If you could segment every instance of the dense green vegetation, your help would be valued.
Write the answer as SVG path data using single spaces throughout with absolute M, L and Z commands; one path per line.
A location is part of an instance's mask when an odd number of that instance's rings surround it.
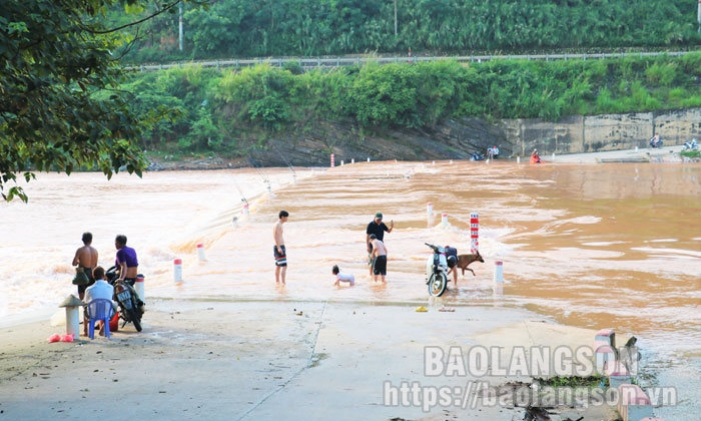
M 402 63 L 303 72 L 299 67 L 282 68 L 263 65 L 248 68 L 219 70 L 192 65 L 153 73 L 136 73 L 132 81 L 123 87 L 134 94 L 133 106 L 142 112 L 164 104 L 177 109 L 185 118 L 175 122 L 163 121 L 151 127 L 145 139 L 145 147 L 160 149 L 176 146 L 179 151 L 207 150 L 246 154 L 245 148 L 264 146 L 269 137 L 302 135 L 324 123 L 332 122 L 350 125 L 359 133 L 376 128 L 431 128 L 444 119 L 468 116 L 487 118 L 540 118 L 555 120 L 564 115 L 618 113 L 701 106 L 701 53 L 690 53 L 681 57 L 662 56 L 651 58 L 632 56 L 619 59 L 551 61 L 503 60 L 466 65 L 449 60 L 414 64 Z
M 131 62 L 189 60 L 193 59 L 278 56 L 311 56 L 374 53 L 406 54 L 410 47 L 415 54 L 462 54 L 472 51 L 521 52 L 525 50 L 576 48 L 580 50 L 629 47 L 660 48 L 684 48 L 699 45 L 696 0 L 503 0 L 497 1 L 465 0 L 212 0 L 209 9 L 186 4 L 183 10 L 183 51 L 179 51 L 179 15 L 163 14 L 139 27 L 138 41 L 125 58 Z M 110 16 L 121 24 L 126 20 L 122 9 Z M 159 6 L 155 3 L 143 13 L 154 13 Z

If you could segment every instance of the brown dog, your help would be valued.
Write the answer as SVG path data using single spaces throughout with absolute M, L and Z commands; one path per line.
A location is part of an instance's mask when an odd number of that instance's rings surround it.
M 458 255 L 458 260 L 456 265 L 448 271 L 448 275 L 454 270 L 458 268 L 462 269 L 462 275 L 464 276 L 466 269 L 473 273 L 473 276 L 476 276 L 473 270 L 468 267 L 472 262 L 478 261 L 484 263 L 484 261 L 482 257 L 477 250 L 476 254 L 464 254 Z

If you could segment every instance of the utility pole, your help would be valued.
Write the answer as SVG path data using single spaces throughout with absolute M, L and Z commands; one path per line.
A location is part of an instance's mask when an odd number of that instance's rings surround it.
M 394 34 L 396 38 L 398 35 L 397 13 L 397 0 L 394 0 Z M 699 9 L 701 12 L 701 0 L 699 0 L 700 9 Z
M 183 12 L 182 3 L 179 7 L 179 50 L 182 51 L 183 49 Z

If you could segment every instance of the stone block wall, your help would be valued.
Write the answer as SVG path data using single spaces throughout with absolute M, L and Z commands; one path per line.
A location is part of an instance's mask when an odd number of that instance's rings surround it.
M 505 139 L 511 146 L 514 156 L 528 156 L 533 149 L 538 149 L 541 155 L 578 153 L 627 149 L 647 147 L 650 138 L 656 134 L 662 138 L 665 146 L 680 145 L 694 137 L 701 140 L 701 107 L 692 109 L 669 110 L 653 112 L 621 114 L 610 114 L 594 116 L 571 116 L 565 117 L 556 122 L 549 122 L 538 119 L 521 119 L 503 120 L 498 124 L 505 134 Z

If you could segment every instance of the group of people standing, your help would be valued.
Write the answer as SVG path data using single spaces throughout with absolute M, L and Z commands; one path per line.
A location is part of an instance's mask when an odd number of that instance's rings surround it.
M 87 277 L 88 283 L 77 285 L 79 299 L 87 303 L 95 299 L 113 299 L 114 287 L 107 282 L 104 268 L 98 265 L 99 252 L 92 246 L 93 235 L 89 232 L 85 232 L 82 236 L 83 246 L 77 249 L 72 263 L 77 272 L 81 272 Z M 138 260 L 136 252 L 133 248 L 127 246 L 127 237 L 123 235 L 116 235 L 115 246 L 117 250 L 115 264 L 117 268 L 118 279 L 130 283 L 133 287 L 138 271 Z M 84 317 L 84 335 L 87 336 L 88 322 Z
M 368 263 L 370 267 L 370 275 L 374 277 L 374 281 L 380 281 L 386 284 L 387 262 L 387 248 L 383 241 L 385 232 L 391 233 L 394 227 L 393 219 L 388 226 L 383 222 L 383 213 L 377 212 L 373 220 L 367 225 L 365 242 L 368 255 Z M 276 268 L 275 275 L 276 284 L 285 284 L 286 271 L 287 267 L 287 258 L 283 235 L 283 224 L 289 219 L 289 212 L 281 210 L 278 215 L 278 220 L 274 226 L 273 233 L 275 243 L 273 253 Z M 332 269 L 332 273 L 336 278 L 334 285 L 338 286 L 342 282 L 346 282 L 353 286 L 356 280 L 352 274 L 341 273 L 338 265 L 334 265 Z

